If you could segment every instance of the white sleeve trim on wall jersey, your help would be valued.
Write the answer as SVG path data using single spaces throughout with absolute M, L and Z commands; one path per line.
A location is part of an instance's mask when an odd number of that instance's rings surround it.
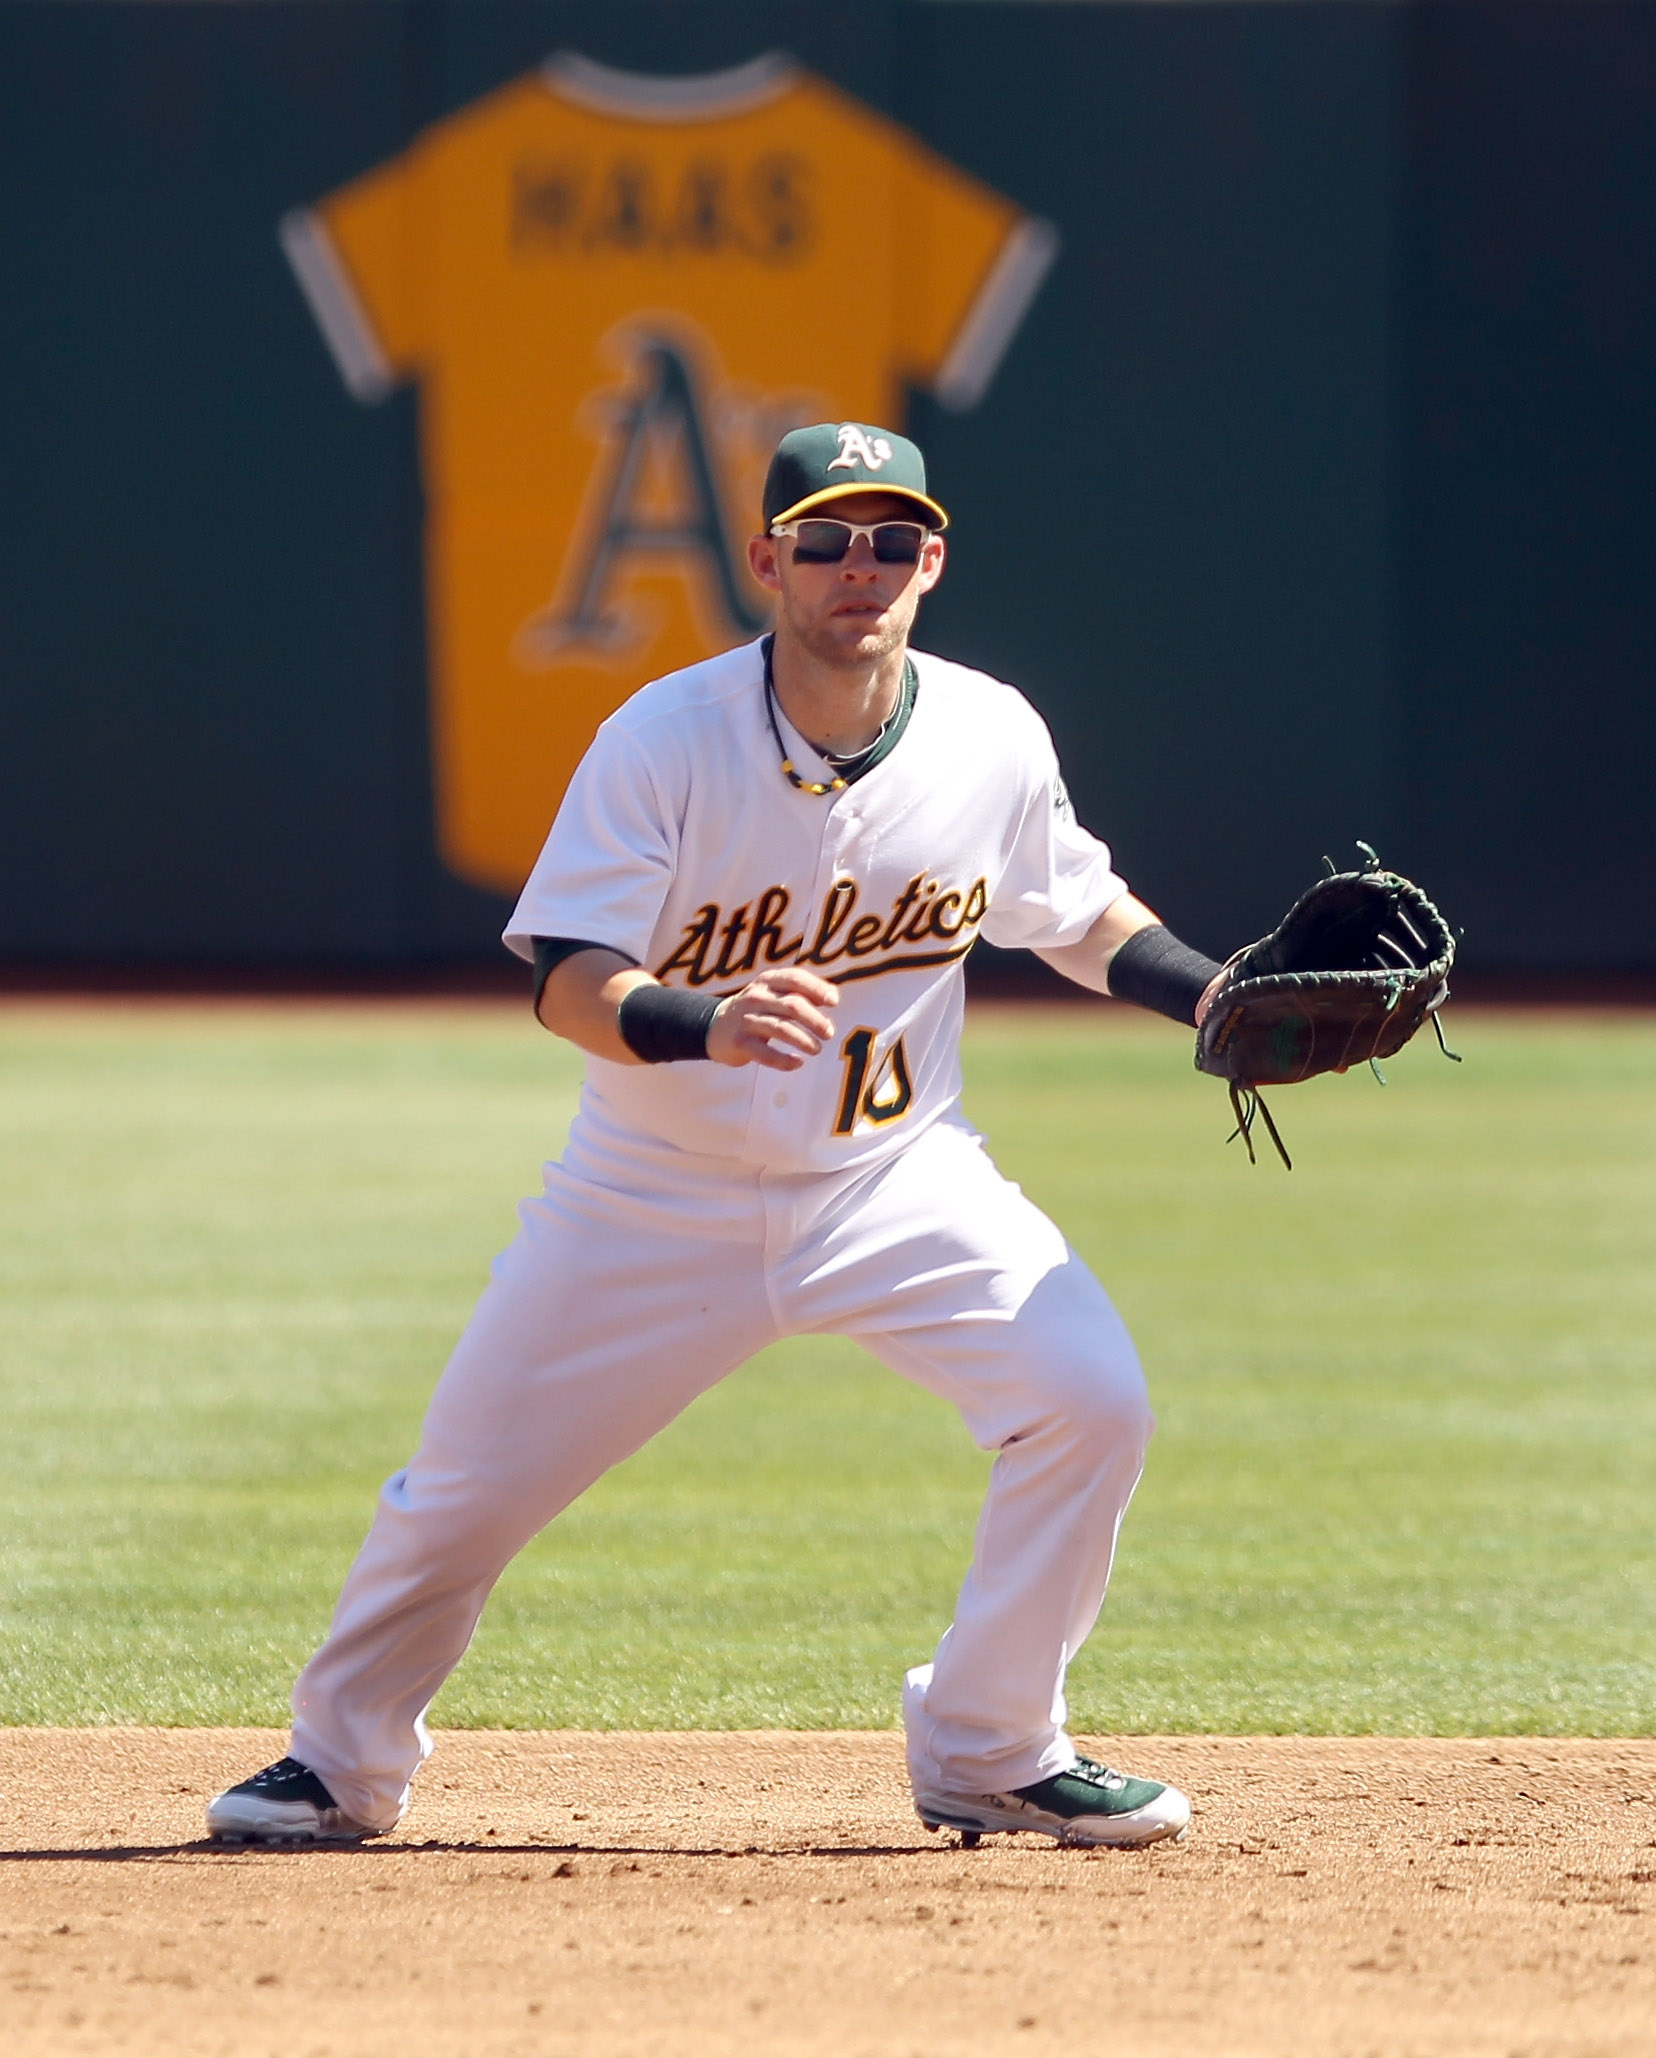
M 963 413 L 981 402 L 1035 295 L 1058 254 L 1062 239 L 1053 223 L 1034 217 L 1024 219 L 1008 236 L 933 385 L 934 396 L 945 408 Z
M 652 75 L 619 70 L 573 52 L 559 52 L 542 65 L 543 81 L 563 98 L 596 112 L 657 121 L 718 118 L 743 112 L 774 99 L 791 86 L 799 73 L 796 63 L 783 52 L 766 53 L 734 68 L 697 75 Z
M 372 404 L 384 399 L 398 382 L 323 221 L 311 210 L 299 209 L 282 216 L 278 229 L 279 240 L 349 392 L 359 401 Z

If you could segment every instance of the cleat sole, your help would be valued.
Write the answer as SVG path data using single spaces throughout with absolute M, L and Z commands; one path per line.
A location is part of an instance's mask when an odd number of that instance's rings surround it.
M 1189 1800 L 1175 1789 L 1163 1788 L 1159 1796 L 1137 1809 L 1111 1817 L 1096 1814 L 1067 1819 L 1031 1804 L 1017 1795 L 953 1796 L 925 1790 L 916 1796 L 916 1812 L 927 1827 L 939 1826 L 956 1830 L 965 1848 L 973 1848 L 985 1834 L 1026 1832 L 1050 1837 L 1063 1848 L 1131 1850 L 1159 1842 L 1182 1840 L 1190 1824 Z

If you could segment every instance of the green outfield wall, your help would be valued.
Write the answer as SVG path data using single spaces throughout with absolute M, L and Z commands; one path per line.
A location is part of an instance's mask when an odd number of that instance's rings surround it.
M 1487 971 L 1656 971 L 1656 807 L 1656 6 L 1612 0 L 1485 4 L 919 4 L 562 4 L 562 0 L 8 0 L 0 6 L 0 434 L 5 476 L 0 741 L 0 960 L 407 962 L 492 952 L 517 844 L 489 845 L 497 770 L 467 742 L 499 700 L 500 810 L 521 807 L 547 722 L 577 726 L 624 674 L 626 641 L 573 648 L 572 566 L 592 541 L 606 442 L 654 407 L 669 502 L 690 411 L 730 506 L 636 503 L 629 535 L 695 518 L 680 566 L 659 543 L 609 570 L 614 620 L 680 624 L 713 643 L 745 634 L 708 568 L 735 535 L 755 442 L 788 404 L 866 415 L 889 388 L 954 515 L 953 563 L 920 640 L 1018 681 L 1052 722 L 1078 804 L 1141 892 L 1197 943 L 1230 948 L 1359 835 L 1432 887 Z M 662 90 L 639 149 L 593 154 L 592 129 L 513 129 L 539 66 L 574 52 L 570 105 L 591 116 L 610 73 L 696 79 L 785 53 L 798 115 L 746 157 L 741 124 Z M 546 529 L 544 605 L 506 637 L 508 547 L 463 545 L 475 497 Z M 513 264 L 587 268 L 546 335 L 514 341 Z M 591 480 L 559 459 L 529 501 L 502 478 L 553 417 L 591 442 Z M 600 336 L 602 297 L 643 247 L 659 281 Z M 474 387 L 494 411 L 463 447 L 453 423 Z M 726 265 L 730 290 L 696 303 L 701 263 Z M 504 165 L 498 209 L 477 165 Z

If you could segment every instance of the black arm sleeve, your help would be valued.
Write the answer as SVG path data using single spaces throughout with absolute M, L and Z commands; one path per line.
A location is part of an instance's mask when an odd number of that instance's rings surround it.
M 537 1013 L 546 984 L 552 972 L 566 959 L 586 950 L 613 948 L 584 940 L 535 936 L 532 940 L 534 951 L 532 978 L 532 1008 Z
M 1155 924 L 1136 931 L 1117 950 L 1109 963 L 1108 984 L 1111 995 L 1162 1014 L 1194 1028 L 1195 1010 L 1202 993 L 1223 966 L 1179 941 L 1164 925 Z

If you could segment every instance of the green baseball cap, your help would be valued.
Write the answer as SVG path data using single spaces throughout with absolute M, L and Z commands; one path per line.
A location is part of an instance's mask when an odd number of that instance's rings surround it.
M 763 518 L 767 530 L 777 522 L 797 519 L 844 497 L 877 490 L 914 502 L 934 529 L 946 528 L 949 516 L 927 492 L 924 458 L 915 443 L 888 430 L 857 422 L 829 422 L 791 430 L 779 443 L 768 470 L 763 497 Z

